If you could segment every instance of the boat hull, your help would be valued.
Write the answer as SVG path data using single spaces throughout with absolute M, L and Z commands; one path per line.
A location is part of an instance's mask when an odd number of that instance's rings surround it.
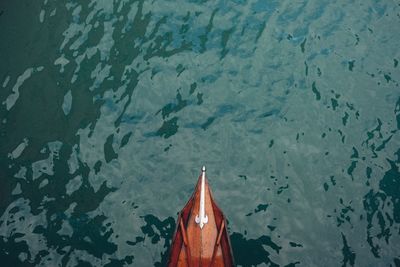
M 205 175 L 205 169 L 203 169 L 204 173 L 199 178 L 194 193 L 178 216 L 177 225 L 170 251 L 170 256 L 168 264 L 169 267 L 181 266 L 196 267 L 200 266 L 204 267 L 213 266 L 217 267 L 228 266 L 234 266 L 234 262 L 229 237 L 226 226 L 226 220 L 224 215 L 213 199 L 212 193 Z M 206 223 L 200 225 L 201 215 L 201 203 L 203 204 L 205 215 L 202 217 L 207 217 Z M 204 178 L 204 185 L 201 184 Z M 202 190 L 204 194 L 202 198 Z

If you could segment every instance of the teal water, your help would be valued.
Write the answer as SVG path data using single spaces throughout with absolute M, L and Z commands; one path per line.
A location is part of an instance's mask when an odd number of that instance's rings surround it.
M 396 1 L 357 0 L 353 1 L 284 1 L 266 0 L 244 1 L 155 1 L 107 0 L 97 1 L 12 0 L 0 2 L 0 266 L 165 266 L 177 214 L 190 196 L 203 164 L 207 166 L 209 180 L 217 202 L 228 218 L 231 241 L 237 266 L 400 266 L 400 29 L 400 4 Z

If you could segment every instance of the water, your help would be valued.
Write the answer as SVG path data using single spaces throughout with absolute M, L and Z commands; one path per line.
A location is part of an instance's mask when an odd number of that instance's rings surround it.
M 0 261 L 6 266 L 165 266 L 177 215 L 191 194 L 202 165 L 206 165 L 215 199 L 227 216 L 234 254 L 238 266 L 400 266 L 400 92 L 399 88 L 400 72 L 400 5 L 395 1 L 274 1 L 270 0 L 238 1 L 57 1 L 2 1 L 0 5 L 0 37 Z

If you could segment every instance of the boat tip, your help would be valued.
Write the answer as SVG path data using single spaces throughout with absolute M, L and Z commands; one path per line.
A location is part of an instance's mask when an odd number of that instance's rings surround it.
M 204 165 L 202 168 L 202 172 L 206 172 L 206 167 Z

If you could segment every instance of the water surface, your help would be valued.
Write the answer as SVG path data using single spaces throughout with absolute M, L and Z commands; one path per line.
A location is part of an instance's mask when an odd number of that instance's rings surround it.
M 0 2 L 0 198 L 0 260 L 3 266 L 165 266 L 177 215 L 191 194 L 202 165 L 206 165 L 215 199 L 228 218 L 230 236 L 236 261 L 239 266 L 400 266 L 400 71 L 400 5 L 395 1 L 287 1 L 260 0 L 256 1 L 134 1 L 128 0 L 104 1 L 39 1 L 18 0 Z

